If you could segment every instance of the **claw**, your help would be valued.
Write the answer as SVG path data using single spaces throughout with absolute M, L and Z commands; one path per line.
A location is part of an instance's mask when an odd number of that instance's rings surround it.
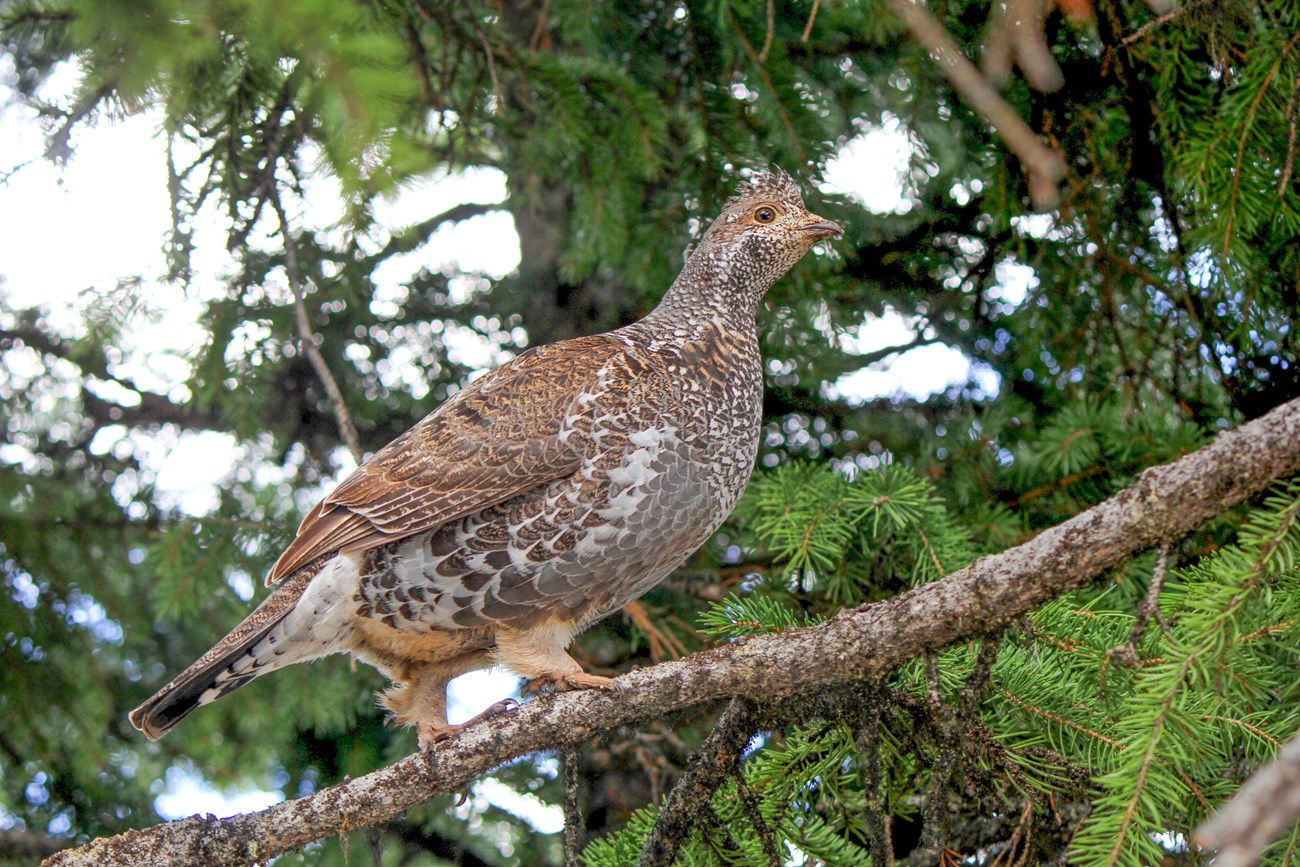
M 480 713 L 460 724 L 438 727 L 419 725 L 418 736 L 419 746 L 421 750 L 426 752 L 431 751 L 436 744 L 451 737 L 463 729 L 499 716 L 519 708 L 519 702 L 511 697 L 494 703 Z

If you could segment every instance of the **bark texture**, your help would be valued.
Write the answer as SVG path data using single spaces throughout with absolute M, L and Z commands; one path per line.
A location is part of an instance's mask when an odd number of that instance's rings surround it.
M 1256 773 L 1231 799 L 1197 829 L 1193 841 L 1199 848 L 1216 850 L 1214 863 L 1223 867 L 1252 867 L 1260 861 L 1264 852 L 1272 842 L 1300 818 L 1300 738 L 1295 738 L 1281 749 L 1275 759 Z
M 842 612 L 821 626 L 748 639 L 625 675 L 621 694 L 592 691 L 546 696 L 442 743 L 430 754 L 415 754 L 365 776 L 264 810 L 220 820 L 192 817 L 96 841 L 51 856 L 46 865 L 248 865 L 342 832 L 388 821 L 433 796 L 457 790 L 501 763 L 538 751 L 576 744 L 604 731 L 649 720 L 687 707 L 734 697 L 762 696 L 768 702 L 836 687 L 851 689 L 882 677 L 899 664 L 935 648 L 999 628 L 1057 596 L 1082 585 L 1140 551 L 1175 538 L 1300 469 L 1300 402 L 1297 398 L 1175 462 L 1146 470 L 1131 487 L 1022 545 L 982 559 L 944 579 L 882 602 Z

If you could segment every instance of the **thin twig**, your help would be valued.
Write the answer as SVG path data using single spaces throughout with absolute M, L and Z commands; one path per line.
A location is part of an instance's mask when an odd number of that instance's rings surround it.
M 903 21 L 917 41 L 933 54 L 952 86 L 967 103 L 990 123 L 1025 167 L 1032 206 L 1039 211 L 1054 209 L 1061 202 L 1057 185 L 1065 173 L 1064 162 L 1058 154 L 1044 144 L 1034 132 L 999 94 L 997 90 L 964 55 L 955 41 L 942 25 L 925 7 L 915 0 L 889 0 L 890 6 Z
M 873 702 L 862 725 L 857 733 L 856 741 L 860 757 L 865 799 L 865 821 L 872 864 L 882 867 L 892 867 L 894 861 L 889 829 L 890 821 L 885 809 L 880 762 L 880 743 L 881 707 L 879 702 Z
M 984 639 L 972 670 L 960 694 L 959 713 L 966 718 L 972 718 L 977 714 L 979 706 L 988 691 L 991 680 L 992 668 L 998 656 L 1001 645 L 1000 636 L 991 636 Z
M 70 109 L 63 113 L 64 121 L 48 137 L 45 152 L 47 158 L 57 163 L 65 163 L 72 157 L 72 149 L 70 143 L 72 133 L 76 125 L 93 114 L 101 102 L 114 91 L 114 83 L 106 83 L 83 93 Z
M 927 678 L 928 694 L 928 700 L 931 711 L 935 713 L 940 713 L 944 706 L 941 677 L 937 665 L 937 655 L 932 648 L 924 656 L 924 666 Z
M 1146 23 L 1121 41 L 1122 45 L 1127 46 L 1142 39 L 1153 29 L 1177 18 L 1187 10 L 1188 6 L 1180 6 Z M 1193 2 L 1192 6 L 1201 5 Z
M 528 44 L 529 54 L 534 53 L 545 32 L 548 15 L 552 0 L 544 0 L 542 7 L 539 14 L 536 26 L 532 34 Z
M 758 55 L 758 62 L 761 64 L 766 62 L 774 37 L 775 13 L 774 0 L 766 0 L 766 31 L 763 45 Z
M 747 701 L 737 698 L 732 700 L 698 750 L 692 757 L 686 770 L 668 795 L 637 862 L 637 867 L 670 867 L 694 828 L 705 820 L 704 813 L 710 807 L 713 794 L 735 767 L 749 742 L 755 727 L 752 709 Z
M 586 821 L 581 804 L 581 793 L 582 781 L 580 747 L 574 746 L 561 751 L 561 763 L 563 771 L 564 791 L 564 814 L 565 818 L 563 848 L 566 867 L 578 867 L 584 842 Z
M 684 657 L 690 652 L 671 630 L 659 628 L 650 617 L 643 603 L 637 599 L 623 606 L 622 611 L 635 625 L 645 633 L 649 642 L 652 661 L 657 662 Z
M 784 860 L 778 848 L 775 837 L 770 826 L 761 814 L 757 797 L 744 778 L 743 773 L 735 772 L 733 776 L 742 807 L 758 835 L 764 852 L 768 859 L 770 867 L 782 867 Z
M 997 0 L 992 7 L 986 27 L 986 34 L 982 48 L 981 67 L 985 76 L 995 85 L 1000 88 L 1005 87 L 1010 78 L 1013 64 L 1014 22 L 1010 21 L 1010 0 Z
M 23 161 L 4 171 L 0 171 L 0 186 L 6 186 L 12 178 L 25 168 L 36 163 L 42 157 L 38 155 Z
M 487 67 L 493 88 L 494 99 L 493 114 L 499 114 L 504 108 L 504 100 L 500 82 L 496 69 L 494 52 L 486 36 L 476 26 L 476 30 L 485 52 Z
M 801 43 L 806 43 L 810 36 L 819 8 L 820 0 L 813 0 L 812 8 L 807 22 L 800 39 Z
M 1279 199 L 1284 197 L 1291 181 L 1297 149 L 1297 121 L 1300 117 L 1300 73 L 1298 73 L 1293 84 L 1293 92 L 1286 114 L 1289 130 L 1286 156 L 1278 187 L 1278 195 Z
M 305 303 L 301 277 L 288 221 L 277 190 L 273 189 L 269 198 L 277 215 L 284 245 L 285 267 L 294 300 L 295 318 L 302 347 L 327 393 L 342 438 L 355 460 L 360 463 L 364 456 L 357 431 L 346 405 L 344 397 L 317 344 L 317 336 L 311 324 Z
M 1042 92 L 1055 92 L 1064 85 L 1064 77 L 1050 50 L 1043 29 L 1044 8 L 1042 0 L 1009 0 L 1008 6 L 1017 62 L 1026 78 L 1033 87 Z
M 1087 728 L 1070 720 L 1037 707 L 1025 701 L 1004 688 L 999 687 L 998 692 L 1001 696 L 1015 705 L 1052 722 L 1089 736 L 1116 749 L 1123 749 L 1122 745 L 1117 741 L 1098 732 Z
M 1142 662 L 1137 649 L 1150 618 L 1154 617 L 1164 632 L 1168 632 L 1169 626 L 1159 609 L 1159 597 L 1166 579 L 1169 561 L 1170 545 L 1166 542 L 1159 549 L 1151 580 L 1143 599 L 1139 605 L 1134 623 L 1126 640 L 1120 645 L 1109 650 L 1107 656 L 1131 667 L 1138 668 Z
M 957 716 L 943 699 L 941 678 L 937 663 L 937 654 L 932 650 L 923 657 L 928 685 L 928 701 L 936 727 L 938 751 L 931 765 L 928 789 L 922 810 L 923 822 L 920 851 L 939 856 L 945 850 L 948 834 L 948 806 L 950 795 L 949 785 L 958 760 L 959 738 L 956 731 Z
M 701 827 L 714 836 L 720 839 L 718 848 L 725 852 L 741 852 L 740 846 L 733 836 L 729 827 L 723 822 L 711 803 L 706 803 L 701 811 L 700 820 Z
M 790 143 L 800 164 L 806 162 L 807 157 L 802 138 L 798 134 L 781 98 L 787 91 L 777 86 L 763 62 L 742 30 L 737 29 L 736 33 L 744 50 L 755 65 L 757 74 L 771 99 L 790 139 Z M 734 10 L 731 14 L 734 20 Z
M 471 202 L 458 204 L 438 213 L 391 236 L 388 242 L 377 252 L 366 257 L 366 263 L 372 264 L 394 255 L 415 250 L 443 225 L 503 210 L 505 207 L 504 203 L 479 203 Z

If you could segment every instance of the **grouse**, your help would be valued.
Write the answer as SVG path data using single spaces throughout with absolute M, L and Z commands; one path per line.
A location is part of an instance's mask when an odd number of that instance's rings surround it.
M 266 578 L 279 586 L 236 629 L 129 715 L 133 725 L 155 740 L 196 709 L 275 669 L 345 651 L 383 671 L 395 684 L 380 699 L 398 723 L 415 727 L 423 750 L 456 729 L 446 719 L 446 686 L 455 676 L 500 664 L 528 679 L 528 689 L 618 689 L 616 680 L 586 672 L 565 651 L 577 632 L 649 591 L 709 538 L 732 510 L 751 475 L 759 443 L 763 382 L 755 316 L 763 294 L 818 242 L 842 234 L 839 225 L 807 211 L 793 179 L 778 170 L 756 174 L 728 200 L 657 307 L 638 322 L 611 332 L 536 347 L 477 379 L 360 466 L 309 512 Z

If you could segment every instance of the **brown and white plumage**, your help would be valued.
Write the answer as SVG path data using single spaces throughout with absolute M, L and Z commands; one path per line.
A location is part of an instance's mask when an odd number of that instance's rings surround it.
M 613 332 L 538 347 L 478 379 L 363 464 L 310 512 L 267 578 L 281 585 L 234 631 L 131 715 L 133 725 L 157 739 L 194 708 L 213 701 L 264 672 L 338 652 L 348 652 L 386 672 L 397 685 L 383 697 L 399 722 L 415 726 L 425 749 L 447 730 L 445 687 L 451 677 L 501 663 L 538 685 L 572 688 L 612 688 L 613 680 L 585 673 L 564 650 L 579 630 L 646 592 L 700 546 L 729 514 L 748 479 L 757 452 L 763 376 L 754 319 L 761 295 L 818 241 L 839 233 L 839 227 L 807 211 L 791 178 L 778 172 L 759 175 L 739 190 L 701 240 L 660 305 L 643 320 Z

